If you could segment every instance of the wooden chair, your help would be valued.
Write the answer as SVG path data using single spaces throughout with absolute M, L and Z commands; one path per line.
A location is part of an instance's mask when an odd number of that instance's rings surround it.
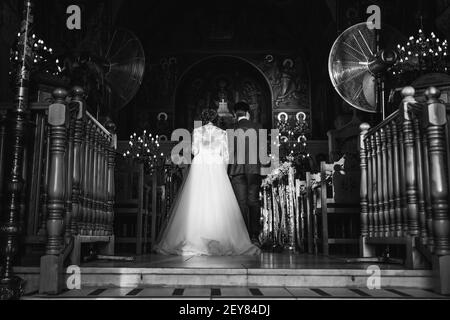
M 322 246 L 322 254 L 329 255 L 329 245 L 358 245 L 359 241 L 359 220 L 360 216 L 359 191 L 359 185 L 360 173 L 357 171 L 344 171 L 342 162 L 330 164 L 321 161 L 320 181 L 316 181 L 313 188 L 314 198 L 315 230 L 314 235 L 315 239 L 315 243 Z
M 305 180 L 298 180 L 300 215 L 300 230 L 301 232 L 299 237 L 302 251 L 305 251 L 311 254 L 316 253 L 317 255 L 316 230 L 316 221 L 314 211 L 314 200 L 313 184 L 315 180 L 315 175 L 310 172 L 306 172 L 305 176 Z
M 148 213 L 148 194 L 151 190 L 145 181 L 144 167 L 143 164 L 136 165 L 122 160 L 119 164 L 121 166 L 117 172 L 117 185 L 115 211 L 115 225 L 116 229 L 115 234 L 117 234 L 116 243 L 123 245 L 135 245 L 135 251 L 138 255 L 145 253 L 147 245 L 149 241 L 147 235 Z

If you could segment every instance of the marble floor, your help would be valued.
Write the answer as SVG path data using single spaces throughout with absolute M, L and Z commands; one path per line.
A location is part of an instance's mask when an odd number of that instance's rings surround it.
M 81 267 L 90 267 L 137 268 L 204 268 L 269 269 L 365 269 L 374 263 L 364 262 L 346 262 L 346 258 L 318 256 L 306 254 L 272 253 L 266 252 L 258 256 L 170 256 L 155 254 L 151 254 L 139 256 L 134 256 L 134 261 L 116 261 L 98 260 L 82 263 Z M 400 270 L 404 267 L 399 264 L 389 264 L 376 262 L 381 269 L 390 270 Z
M 94 287 L 77 290 L 67 290 L 58 295 L 50 296 L 40 295 L 35 293 L 21 298 L 25 300 L 44 299 L 59 299 L 63 300 L 72 299 L 98 300 L 107 299 L 140 299 L 157 300 L 186 299 L 209 300 L 231 299 L 236 300 L 244 299 L 247 300 L 271 300 L 278 299 L 287 300 L 332 299 L 449 299 L 449 296 L 443 296 L 428 290 L 416 288 L 401 288 L 375 289 L 371 290 L 364 288 L 338 288 L 274 287 L 173 287 L 115 288 L 103 288 Z

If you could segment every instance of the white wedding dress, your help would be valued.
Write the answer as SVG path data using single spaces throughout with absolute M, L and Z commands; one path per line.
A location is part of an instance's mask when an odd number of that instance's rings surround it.
M 194 129 L 192 151 L 194 158 L 187 177 L 180 189 L 178 196 L 173 206 L 170 218 L 155 248 L 158 253 L 181 255 L 251 255 L 260 254 L 260 249 L 251 243 L 239 206 L 227 173 L 228 153 L 228 141 L 226 132 L 211 124 Z

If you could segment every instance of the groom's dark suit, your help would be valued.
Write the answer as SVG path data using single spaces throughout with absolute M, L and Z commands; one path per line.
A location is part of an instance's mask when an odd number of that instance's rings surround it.
M 245 139 L 245 163 L 238 164 L 238 140 L 235 136 L 234 147 L 234 161 L 228 167 L 228 173 L 231 178 L 231 182 L 243 216 L 249 233 L 250 238 L 254 239 L 258 237 L 261 230 L 260 215 L 260 208 L 259 193 L 261 181 L 259 157 L 259 131 L 262 127 L 260 124 L 252 122 L 246 119 L 242 119 L 232 128 L 236 130 L 241 128 L 245 132 L 250 129 L 255 131 L 258 143 L 256 145 L 251 145 L 249 137 Z M 256 151 L 256 163 L 250 163 L 251 159 L 250 154 Z

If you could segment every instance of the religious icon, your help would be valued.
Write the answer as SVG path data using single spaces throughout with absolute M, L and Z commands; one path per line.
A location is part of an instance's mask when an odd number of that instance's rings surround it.
M 287 113 L 285 112 L 280 112 L 277 117 L 278 121 L 276 127 L 277 128 L 278 128 L 280 132 L 286 132 L 287 130 L 288 124 L 288 120 L 289 118 Z
M 157 121 L 156 128 L 158 132 L 158 133 L 163 134 L 165 133 L 166 135 L 168 132 L 169 127 L 168 118 L 168 114 L 164 112 L 162 112 L 157 115 Z
M 296 118 L 298 122 L 304 122 L 306 119 L 306 114 L 303 112 L 299 112 L 296 114 Z
M 167 142 L 168 141 L 168 137 L 166 135 L 162 135 L 160 136 L 159 137 L 159 142 Z
M 287 122 L 288 118 L 288 116 L 286 112 L 281 112 L 278 114 L 278 118 L 279 122 Z

